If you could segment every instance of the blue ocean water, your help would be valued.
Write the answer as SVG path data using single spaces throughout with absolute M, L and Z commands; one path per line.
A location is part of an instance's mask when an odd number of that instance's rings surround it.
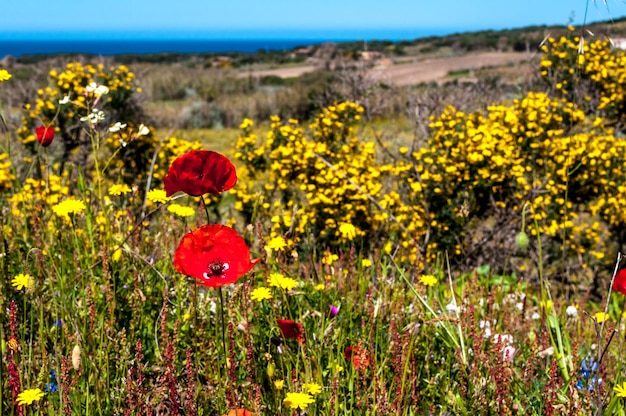
M 252 53 L 261 50 L 288 50 L 297 47 L 315 44 L 327 41 L 322 39 L 284 39 L 217 40 L 183 39 L 176 40 L 158 39 L 143 39 L 83 40 L 73 39 L 69 40 L 51 39 L 0 39 L 0 59 L 8 55 L 16 57 L 25 55 L 44 54 L 77 53 L 91 54 L 101 56 L 128 54 L 182 53 L 188 54 L 197 53 L 220 53 L 233 52 Z

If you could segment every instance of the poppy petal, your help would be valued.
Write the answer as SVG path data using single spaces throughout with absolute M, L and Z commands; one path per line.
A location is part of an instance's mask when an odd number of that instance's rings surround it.
M 298 343 L 302 344 L 306 341 L 306 337 L 303 325 L 292 320 L 278 319 L 277 322 L 284 338 L 288 339 L 295 338 L 297 339 Z
M 168 197 L 179 191 L 186 193 L 193 196 L 199 196 L 209 193 L 217 195 L 234 187 L 237 181 L 236 170 L 234 166 L 228 158 L 216 152 L 203 150 L 193 150 L 179 157 L 171 164 L 167 174 L 163 181 L 166 191 Z
M 625 268 L 618 271 L 613 282 L 613 286 L 612 286 L 614 290 L 626 295 L 626 268 Z
M 234 229 L 220 224 L 210 224 L 201 227 L 183 236 L 174 256 L 174 267 L 183 274 L 195 278 L 198 284 L 211 287 L 218 287 L 236 282 L 240 278 L 251 270 L 258 260 L 251 261 L 249 249 L 244 240 Z
M 35 130 L 37 141 L 44 147 L 48 146 L 53 142 L 55 132 L 54 127 L 48 126 L 38 126 Z

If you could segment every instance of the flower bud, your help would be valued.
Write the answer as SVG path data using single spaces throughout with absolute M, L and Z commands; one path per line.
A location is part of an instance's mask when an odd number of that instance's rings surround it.
M 523 231 L 521 231 L 521 232 L 517 234 L 515 241 L 517 246 L 521 249 L 524 250 L 528 247 L 529 243 L 529 238 L 528 234 Z

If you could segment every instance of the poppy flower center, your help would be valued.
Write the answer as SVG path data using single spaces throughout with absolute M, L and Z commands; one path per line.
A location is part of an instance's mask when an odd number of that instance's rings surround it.
M 211 263 L 208 266 L 208 272 L 205 272 L 203 276 L 206 280 L 207 279 L 214 277 L 223 277 L 223 275 L 229 268 L 229 264 L 227 263 L 223 263 L 219 261 Z

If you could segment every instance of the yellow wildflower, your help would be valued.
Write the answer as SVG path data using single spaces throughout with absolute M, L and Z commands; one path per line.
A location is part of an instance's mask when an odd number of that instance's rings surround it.
M 334 261 L 337 261 L 339 257 L 335 254 L 330 253 L 332 252 L 327 251 L 324 256 L 322 260 L 322 263 L 326 265 L 332 265 Z
M 315 285 L 314 289 L 318 291 L 321 291 L 325 289 L 325 285 L 324 283 L 320 283 L 320 284 Z
M 178 204 L 172 204 L 166 209 L 170 212 L 178 216 L 183 217 L 190 217 L 195 215 L 195 209 L 191 208 L 192 207 L 185 206 Z
M 282 236 L 279 236 L 272 238 L 268 243 L 266 247 L 267 249 L 276 251 L 283 250 L 286 246 L 287 248 L 287 244 L 286 242 Z
M 13 76 L 5 69 L 0 69 L 0 82 L 4 82 L 9 80 Z
M 129 193 L 132 191 L 130 187 L 126 184 L 116 184 L 111 186 L 108 190 L 108 194 L 111 195 L 115 195 L 117 196 Z
M 283 401 L 284 404 L 292 409 L 300 409 L 305 410 L 309 404 L 316 402 L 311 395 L 307 393 L 297 393 L 289 392 Z
M 265 287 L 261 287 L 254 289 L 251 293 L 251 299 L 260 302 L 264 300 L 268 300 L 272 298 L 272 293 L 270 289 Z
M 357 229 L 352 224 L 348 223 L 342 223 L 339 227 L 339 232 L 341 233 L 342 237 L 348 240 L 348 241 L 352 241 L 357 235 Z
M 609 319 L 609 315 L 607 313 L 603 312 L 598 312 L 593 315 L 593 316 L 597 323 L 601 323 Z
M 169 199 L 166 195 L 166 194 L 165 190 L 157 189 L 152 189 L 154 190 L 150 190 L 147 194 L 147 199 L 152 202 L 159 203 L 166 203 Z
M 17 398 L 16 402 L 19 406 L 28 405 L 32 404 L 35 401 L 39 401 L 45 395 L 41 389 L 38 388 L 34 389 L 28 389 L 20 393 Z
M 282 390 L 284 386 L 284 380 L 275 380 L 274 382 L 274 386 L 276 390 Z
M 85 210 L 86 207 L 84 203 L 76 198 L 71 197 L 53 206 L 52 209 L 56 215 L 65 219 L 69 221 L 69 215 L 79 213 Z
M 322 386 L 318 384 L 314 383 L 305 383 L 303 386 L 304 390 L 308 393 L 314 396 L 320 394 L 322 390 Z
M 433 275 L 422 275 L 419 279 L 420 283 L 421 283 L 426 286 L 434 286 L 438 281 L 438 279 Z
M 12 280 L 12 286 L 16 287 L 17 290 L 22 290 L 23 288 L 30 289 L 33 287 L 32 278 L 30 275 L 26 274 L 17 274 Z
M 618 385 L 614 386 L 614 390 L 616 394 L 617 397 L 626 398 L 626 382 L 625 382 L 621 384 L 623 385 L 616 384 Z
M 294 289 L 297 285 L 297 281 L 291 278 L 286 277 L 279 273 L 271 273 L 268 279 L 269 286 L 274 287 L 278 287 L 282 289 L 289 290 Z
M 113 262 L 118 262 L 120 259 L 122 255 L 122 253 L 121 249 L 116 249 L 112 255 L 112 257 L 111 257 Z

